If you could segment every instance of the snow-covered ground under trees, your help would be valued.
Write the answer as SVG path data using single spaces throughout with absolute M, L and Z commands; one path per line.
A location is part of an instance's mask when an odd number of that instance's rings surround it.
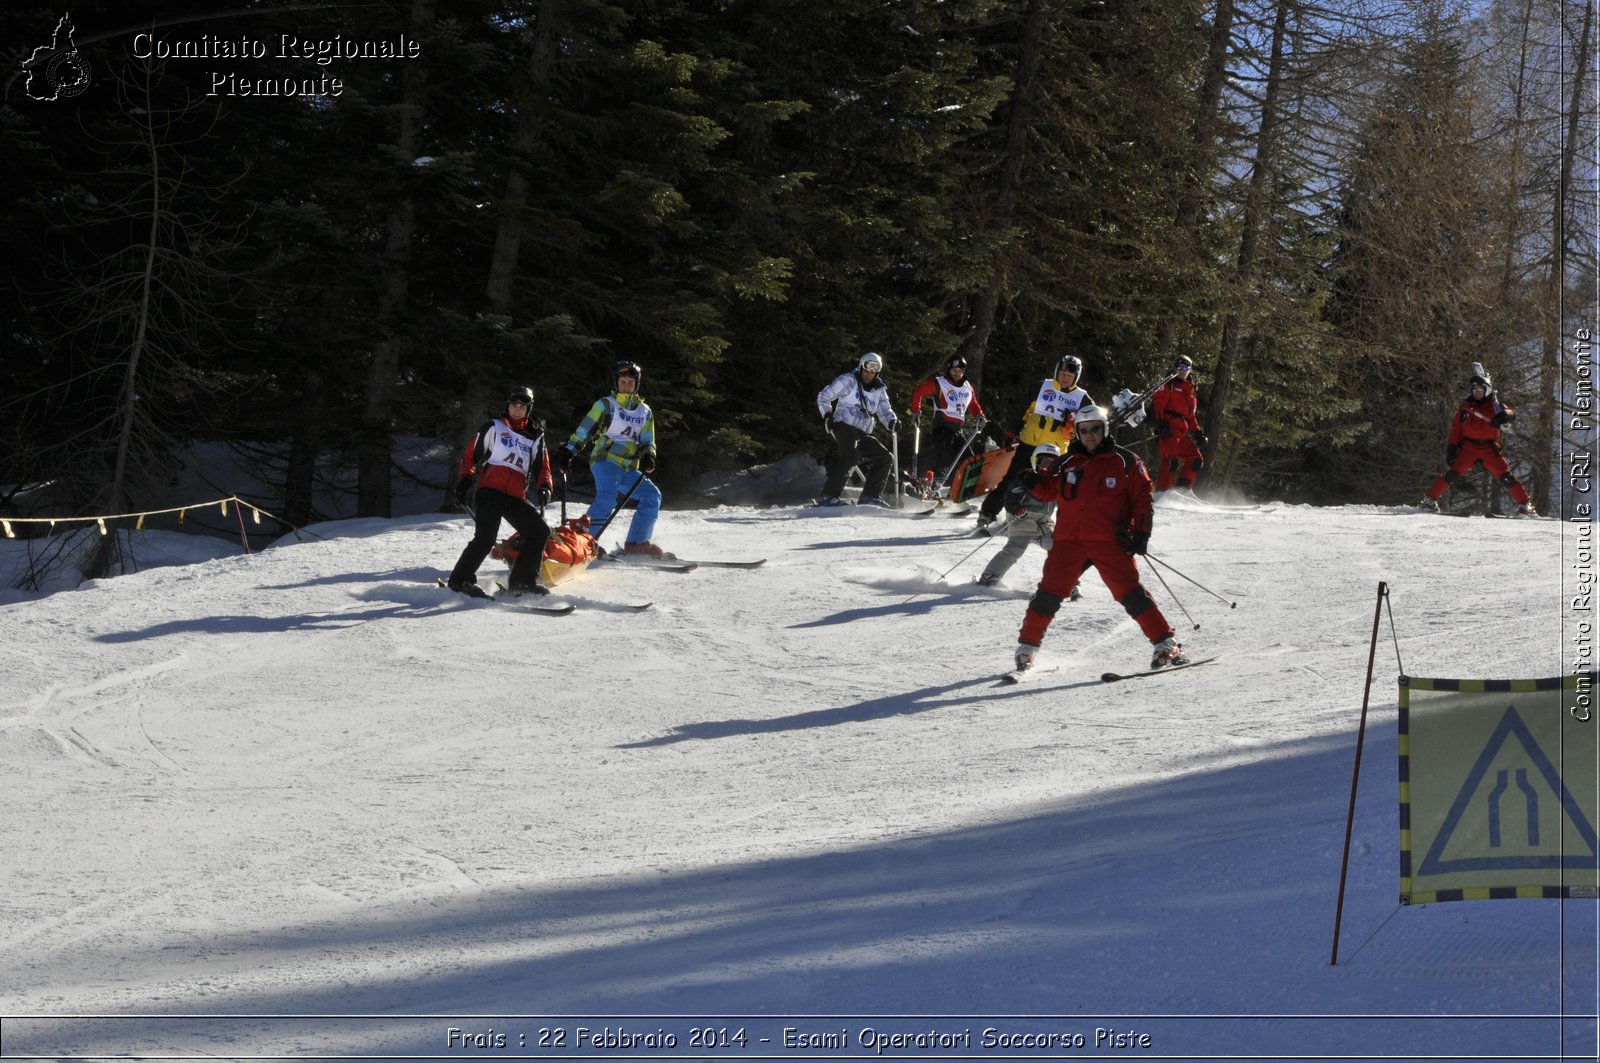
M 998 544 L 969 538 L 969 520 L 852 510 L 722 508 L 664 513 L 656 541 L 688 558 L 769 559 L 763 568 L 670 574 L 596 565 L 561 596 L 579 609 L 559 618 L 450 595 L 434 586 L 468 538 L 465 519 L 436 516 L 331 523 L 262 551 L 151 570 L 0 604 L 0 1006 L 4 1057 L 429 1058 L 857 1058 L 1595 1058 L 1596 902 L 1517 900 L 1398 906 L 1395 676 L 1534 677 L 1564 672 L 1562 523 L 1450 518 L 1376 507 L 1227 510 L 1174 501 L 1160 506 L 1152 551 L 1238 607 L 1167 574 L 1198 631 L 1146 569 L 1146 581 L 1193 654 L 1223 658 L 1180 674 L 1103 685 L 1100 672 L 1144 668 L 1149 646 L 1092 573 L 1050 631 L 1041 659 L 1058 670 L 999 688 L 1042 554 L 1032 550 L 1000 589 L 970 582 Z M 1329 962 L 1355 741 L 1379 580 L 1393 591 L 1381 630 L 1337 967 Z M 872 1042 L 868 1030 L 945 1040 L 947 1049 Z M 706 1026 L 749 1041 L 704 1047 Z

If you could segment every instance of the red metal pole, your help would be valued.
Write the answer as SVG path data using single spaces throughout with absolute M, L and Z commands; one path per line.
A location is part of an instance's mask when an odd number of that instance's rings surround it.
M 1374 664 L 1376 642 L 1383 603 L 1387 593 L 1387 584 L 1380 580 L 1377 596 L 1362 705 L 1350 795 L 1333 934 L 1332 953 L 1329 965 L 1336 965 L 1350 849 L 1357 796 L 1357 791 Z

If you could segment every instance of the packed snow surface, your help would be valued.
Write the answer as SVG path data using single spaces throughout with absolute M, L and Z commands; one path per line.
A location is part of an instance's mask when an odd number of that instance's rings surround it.
M 329 523 L 260 551 L 166 567 L 0 604 L 0 839 L 0 1005 L 6 1057 L 629 1058 L 1086 1058 L 1594 1058 L 1597 969 L 1594 901 L 1483 901 L 1403 908 L 1397 904 L 1396 675 L 1501 678 L 1563 674 L 1563 524 L 1553 521 L 1454 519 L 1379 507 L 1226 509 L 1177 500 L 1160 505 L 1152 552 L 1173 567 L 1144 579 L 1191 654 L 1220 659 L 1180 673 L 1105 685 L 1099 674 L 1147 667 L 1150 646 L 1092 573 L 1046 637 L 1038 676 L 1000 688 L 1043 553 L 1032 549 L 999 588 L 971 582 L 999 542 L 971 538 L 972 520 L 871 511 L 729 508 L 664 513 L 655 541 L 689 559 L 768 559 L 762 568 L 666 573 L 601 562 L 550 598 L 579 606 L 558 618 L 437 588 L 469 535 L 466 519 L 434 516 Z M 1328 962 L 1378 582 L 1386 581 L 1337 965 Z

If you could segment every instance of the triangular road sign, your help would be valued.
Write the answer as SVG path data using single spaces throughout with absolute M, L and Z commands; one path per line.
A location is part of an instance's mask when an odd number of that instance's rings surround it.
M 1594 869 L 1599 848 L 1595 828 L 1566 787 L 1561 776 L 1513 706 L 1509 706 L 1464 781 L 1418 870 L 1419 877 L 1457 872 L 1561 868 Z

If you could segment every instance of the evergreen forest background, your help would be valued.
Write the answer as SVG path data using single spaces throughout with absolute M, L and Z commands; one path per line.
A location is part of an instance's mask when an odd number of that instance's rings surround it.
M 1148 386 L 1183 352 L 1195 360 L 1213 484 L 1301 502 L 1413 502 L 1436 471 L 1471 361 L 1482 361 L 1519 414 L 1506 448 L 1546 513 L 1578 392 L 1569 347 L 1594 321 L 1595 3 L 1576 0 L 713 0 L 392 0 L 324 4 L 239 1 L 214 6 L 71 4 L 77 64 L 92 78 L 46 100 L 37 58 L 68 9 L 14 5 L 2 16 L 7 77 L 0 118 L 0 513 L 117 513 L 141 504 L 190 441 L 225 440 L 273 454 L 282 498 L 258 501 L 297 525 L 315 519 L 315 468 L 336 454 L 358 465 L 360 514 L 389 515 L 394 435 L 437 436 L 458 447 L 514 383 L 532 383 L 552 432 L 569 433 L 622 357 L 643 364 L 669 492 L 695 474 L 824 449 L 814 395 L 865 350 L 881 351 L 897 405 L 952 352 L 964 353 L 997 429 L 1009 428 L 1062 353 L 1083 356 L 1091 395 Z M 416 59 L 144 58 L 144 41 L 416 41 Z M 340 78 L 337 96 L 214 94 L 219 71 L 235 80 Z

